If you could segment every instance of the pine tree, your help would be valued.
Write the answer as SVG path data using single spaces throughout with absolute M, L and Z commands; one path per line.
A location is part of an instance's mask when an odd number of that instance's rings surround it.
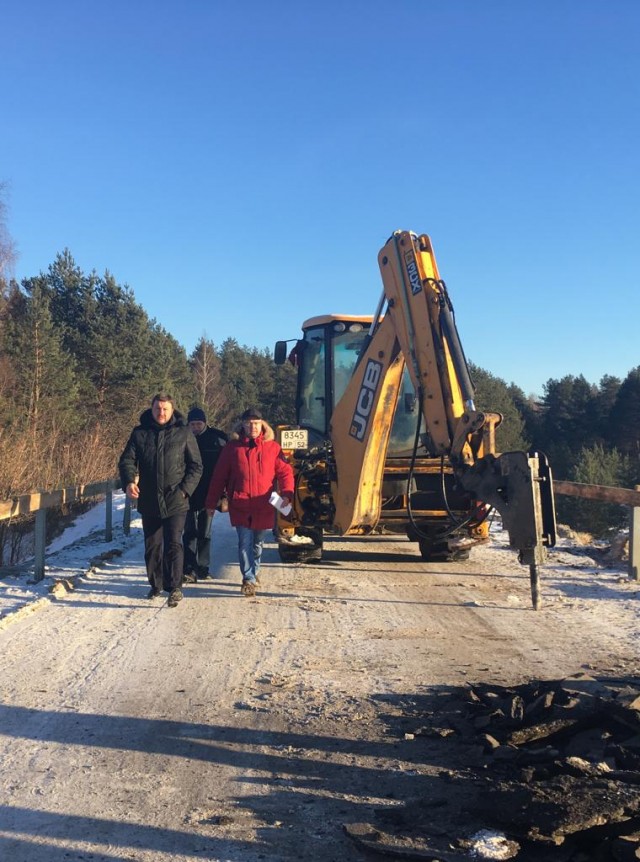
M 274 425 L 285 425 L 294 424 L 296 416 L 295 407 L 297 376 L 294 367 L 288 362 L 283 365 L 276 365 L 271 360 L 271 368 L 273 376 L 273 386 L 270 398 L 263 402 L 265 413 Z
M 513 451 L 527 449 L 528 445 L 524 436 L 525 431 L 523 418 L 517 408 L 506 382 L 486 371 L 470 363 L 469 367 L 472 379 L 476 388 L 475 401 L 476 409 L 500 413 L 503 417 L 503 421 L 496 430 L 496 444 L 499 451 Z
M 549 456 L 556 478 L 567 478 L 570 474 L 581 448 L 590 445 L 597 433 L 598 425 L 596 399 L 598 390 L 581 375 L 577 377 L 569 375 L 559 380 L 549 380 L 544 387 L 545 393 L 542 401 L 543 409 L 543 416 L 539 431 L 540 436 L 539 443 L 542 450 Z
M 611 422 L 611 412 L 621 386 L 620 379 L 606 374 L 601 380 L 595 399 L 594 411 L 596 432 L 592 443 L 601 442 L 610 448 L 615 445 L 615 431 Z
M 52 320 L 48 299 L 39 286 L 35 284 L 30 296 L 24 298 L 20 315 L 12 320 L 9 335 L 9 341 L 19 375 L 16 394 L 24 424 L 35 439 L 44 431 L 71 426 L 80 427 L 82 419 L 76 418 L 77 388 L 74 359 L 64 349 L 60 335 Z
M 94 272 L 90 276 L 85 275 L 75 262 L 69 250 L 65 249 L 62 253 L 57 255 L 54 262 L 49 268 L 47 273 L 26 281 L 23 285 L 28 292 L 32 290 L 32 285 L 38 284 L 49 301 L 52 320 L 62 333 L 62 342 L 66 350 L 80 360 L 89 342 L 91 322 L 96 312 L 96 303 L 94 292 L 97 277 Z
M 165 392 L 172 395 L 178 409 L 186 415 L 188 407 L 194 400 L 195 395 L 194 384 L 185 349 L 160 325 L 152 322 L 147 355 L 145 359 L 145 368 L 148 379 L 151 384 L 148 388 L 149 400 L 155 392 Z
M 48 298 L 35 284 L 30 296 L 23 296 L 14 304 L 14 315 L 7 327 L 7 346 L 13 361 L 15 376 L 13 392 L 15 411 L 10 428 L 12 437 L 21 443 L 23 450 L 16 462 L 10 482 L 15 485 L 13 492 L 31 490 L 34 486 L 46 488 L 56 487 L 58 482 L 57 462 L 75 432 L 83 426 L 85 418 L 79 404 L 74 359 L 65 350 L 59 333 L 52 321 Z M 20 465 L 28 471 L 20 473 Z
M 254 406 L 260 404 L 260 398 L 256 386 L 254 365 L 250 348 L 241 348 L 236 339 L 228 338 L 222 344 L 220 349 L 221 371 L 222 377 L 230 388 L 230 400 L 229 407 L 234 418 L 239 416 L 248 405 Z
M 627 525 L 629 517 L 628 507 L 570 497 L 563 497 L 558 499 L 558 517 L 576 529 L 589 532 L 599 537 L 618 530 Z M 629 470 L 628 460 L 616 448 L 608 452 L 600 443 L 590 447 L 585 447 L 580 450 L 571 474 L 571 480 L 576 482 L 614 487 L 624 487 Z
M 630 372 L 620 386 L 610 412 L 610 424 L 613 441 L 623 453 L 630 455 L 637 461 L 640 457 L 640 365 Z
M 147 390 L 148 363 L 145 359 L 150 338 L 151 324 L 146 313 L 136 302 L 130 290 L 117 284 L 111 274 L 106 272 L 104 277 L 96 282 L 94 288 L 95 313 L 88 327 L 88 342 L 83 351 L 84 370 L 90 381 L 97 410 L 101 422 L 108 422 L 123 410 L 128 412 L 130 405 L 138 409 L 141 394 L 151 397 Z

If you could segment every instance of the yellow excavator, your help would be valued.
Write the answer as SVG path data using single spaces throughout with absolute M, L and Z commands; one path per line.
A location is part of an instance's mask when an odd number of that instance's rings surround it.
M 293 509 L 286 518 L 278 514 L 276 533 L 282 561 L 301 562 L 321 559 L 324 535 L 361 536 L 377 532 L 403 533 L 418 544 L 423 560 L 451 561 L 468 558 L 472 545 L 487 540 L 490 512 L 497 509 L 522 564 L 529 565 L 533 607 L 540 607 L 539 566 L 545 561 L 547 548 L 555 545 L 555 515 L 551 469 L 543 453 L 519 451 L 496 454 L 496 430 L 502 418 L 498 413 L 476 411 L 473 386 L 455 322 L 453 309 L 445 283 L 440 277 L 429 236 L 396 230 L 377 256 L 383 283 L 383 293 L 373 316 L 323 315 L 303 322 L 303 335 L 289 351 L 289 341 L 277 341 L 274 359 L 280 365 L 288 360 L 297 367 L 296 425 L 278 427 L 278 439 L 294 470 L 296 482 Z

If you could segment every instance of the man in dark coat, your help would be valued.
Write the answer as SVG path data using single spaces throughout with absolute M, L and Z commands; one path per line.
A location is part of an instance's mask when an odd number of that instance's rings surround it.
M 136 500 L 141 517 L 145 544 L 145 560 L 150 587 L 148 598 L 159 596 L 163 589 L 169 593 L 169 607 L 175 607 L 182 598 L 183 553 L 182 534 L 191 494 L 195 491 L 202 474 L 202 462 L 196 441 L 183 416 L 174 407 L 172 396 L 160 392 L 152 398 L 151 408 L 144 411 L 140 418 L 140 424 L 134 428 L 118 463 L 122 488 L 131 500 Z
M 212 517 L 205 508 L 205 499 L 213 471 L 223 447 L 227 441 L 227 435 L 219 429 L 207 425 L 205 412 L 197 407 L 190 410 L 187 419 L 196 440 L 203 463 L 203 472 L 199 484 L 191 496 L 183 534 L 184 556 L 184 582 L 195 583 L 198 578 L 205 578 L 209 577 L 210 545 Z

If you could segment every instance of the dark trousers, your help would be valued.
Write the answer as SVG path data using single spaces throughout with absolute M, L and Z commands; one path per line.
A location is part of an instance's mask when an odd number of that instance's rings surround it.
M 169 591 L 181 588 L 183 573 L 183 554 L 182 535 L 186 513 L 180 513 L 167 518 L 142 516 L 143 533 L 145 542 L 145 560 L 149 584 L 157 589 Z
M 189 510 L 186 517 L 183 537 L 184 553 L 184 573 L 193 572 L 197 574 L 208 572 L 210 560 L 210 544 L 212 521 L 212 517 L 205 508 L 200 510 Z

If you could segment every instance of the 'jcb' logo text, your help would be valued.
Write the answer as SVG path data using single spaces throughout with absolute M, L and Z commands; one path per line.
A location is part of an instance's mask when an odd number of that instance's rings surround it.
M 364 439 L 374 402 L 376 391 L 381 377 L 382 365 L 374 360 L 369 360 L 365 370 L 362 384 L 359 392 L 349 434 L 360 442 Z
M 411 286 L 411 291 L 414 296 L 422 290 L 422 284 L 416 260 L 412 252 L 405 252 L 405 259 L 407 270 Z

